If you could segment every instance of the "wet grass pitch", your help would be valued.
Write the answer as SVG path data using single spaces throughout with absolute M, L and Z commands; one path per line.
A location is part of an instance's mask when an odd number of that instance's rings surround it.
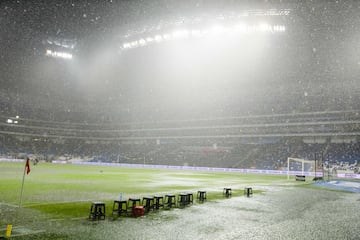
M 0 165 L 0 229 L 4 230 L 7 224 L 13 224 L 13 236 L 17 239 L 244 239 L 316 239 L 337 239 L 341 236 L 345 239 L 359 239 L 356 231 L 359 227 L 360 217 L 359 208 L 359 194 L 330 191 L 314 187 L 304 188 L 298 186 L 308 186 L 309 182 L 302 183 L 286 180 L 286 176 L 259 175 L 200 171 L 189 171 L 90 166 L 43 164 L 32 166 L 31 172 L 25 179 L 22 208 L 18 207 L 23 169 L 23 163 L 2 163 Z M 195 201 L 192 206 L 181 209 L 161 210 L 151 212 L 140 218 L 125 217 L 111 218 L 112 202 L 121 198 L 125 200 L 131 197 L 142 197 L 152 195 L 178 194 L 182 192 L 193 192 Z M 90 205 L 92 201 L 101 201 L 106 203 L 106 221 L 88 221 Z M 197 190 L 206 190 L 208 199 L 202 205 L 195 200 Z M 252 186 L 255 192 L 252 198 L 244 198 L 243 191 L 246 186 Z M 232 188 L 232 198 L 224 198 L 222 193 L 224 187 Z

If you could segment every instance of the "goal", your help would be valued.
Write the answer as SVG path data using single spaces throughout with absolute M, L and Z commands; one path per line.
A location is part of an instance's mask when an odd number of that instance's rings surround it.
M 316 168 L 316 164 L 315 166 L 316 161 L 314 160 L 310 160 L 297 158 L 293 158 L 289 157 L 287 160 L 287 179 L 290 179 L 290 175 L 294 175 L 311 176 L 316 177 L 316 172 L 315 174 Z

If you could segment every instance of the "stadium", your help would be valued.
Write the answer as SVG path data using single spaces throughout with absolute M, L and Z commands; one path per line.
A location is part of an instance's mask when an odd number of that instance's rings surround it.
M 157 0 L 145 1 L 54 1 L 50 3 L 31 1 L 5 1 L 1 3 L 0 72 L 0 180 L 0 237 L 7 235 L 15 239 L 334 239 L 359 239 L 360 122 L 359 45 L 360 21 L 357 10 L 360 6 L 356 1 L 206 1 L 196 0 L 174 1 Z M 177 205 L 163 211 L 149 211 L 140 217 L 133 217 L 133 210 L 121 217 L 112 215 L 114 200 L 176 195 Z M 104 202 L 105 220 L 89 220 L 90 205 Z M 195 193 L 191 206 L 181 207 L 181 194 Z M 196 193 L 207 192 L 207 201 L 200 201 Z M 244 195 L 244 188 L 253 190 L 251 197 Z M 232 191 L 230 197 L 222 189 Z M 301 176 L 306 181 L 294 181 Z

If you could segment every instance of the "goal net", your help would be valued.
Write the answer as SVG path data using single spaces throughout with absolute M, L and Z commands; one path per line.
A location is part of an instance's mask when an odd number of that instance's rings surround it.
M 290 158 L 290 156 L 287 160 L 287 178 L 290 179 L 290 176 L 294 176 L 299 175 L 304 176 L 315 177 L 319 177 L 323 174 L 318 172 L 316 173 L 315 171 L 320 169 L 316 169 L 316 162 L 315 160 L 311 160 L 296 158 Z

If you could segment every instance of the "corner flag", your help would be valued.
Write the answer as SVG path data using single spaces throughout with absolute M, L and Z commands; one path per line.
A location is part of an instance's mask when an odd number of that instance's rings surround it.
M 30 169 L 30 160 L 31 159 L 27 158 L 25 167 L 27 175 L 28 174 L 29 174 L 31 170 Z
M 22 201 L 23 192 L 24 184 L 25 177 L 25 173 L 28 174 L 29 174 L 31 170 L 30 169 L 30 160 L 28 156 L 26 159 L 26 162 L 23 175 L 21 190 L 19 202 L 19 207 L 21 207 Z

